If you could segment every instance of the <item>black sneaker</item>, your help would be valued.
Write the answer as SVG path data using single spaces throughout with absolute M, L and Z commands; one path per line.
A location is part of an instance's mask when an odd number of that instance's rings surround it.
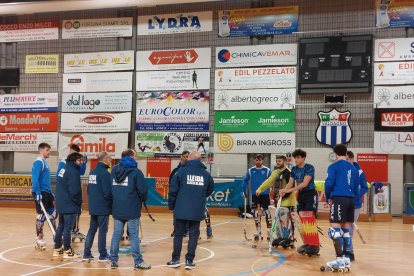
M 82 258 L 82 261 L 90 261 L 94 259 L 94 256 L 91 254 L 84 254 Z
M 117 261 L 111 261 L 111 269 L 117 269 L 119 266 Z
M 173 261 L 175 260 L 170 260 L 172 261 L 167 262 L 167 266 L 171 268 L 176 268 L 180 267 L 180 262 L 179 260 Z
M 186 262 L 185 269 L 187 270 L 191 270 L 195 269 L 195 264 L 192 262 L 187 260 Z
M 137 269 L 144 270 L 152 268 L 150 267 L 152 266 L 148 264 L 143 261 L 141 263 L 137 264 L 134 265 L 134 270 L 139 270 Z

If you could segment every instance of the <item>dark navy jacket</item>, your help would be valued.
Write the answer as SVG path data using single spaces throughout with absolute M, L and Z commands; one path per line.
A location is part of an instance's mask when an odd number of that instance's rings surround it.
M 88 194 L 89 215 L 105 216 L 110 214 L 112 209 L 112 182 L 111 175 L 108 171 L 109 166 L 101 162 L 98 162 L 97 166 L 90 172 L 88 182 L 88 189 L 87 187 Z
M 206 202 L 206 198 L 212 194 L 214 189 L 214 182 L 212 176 L 206 171 L 206 167 L 198 160 L 191 160 L 181 167 L 173 177 L 170 187 L 168 205 L 169 203 L 169 209 L 174 211 L 174 218 L 178 219 L 194 221 L 200 221 L 204 219 L 204 215 Z
M 80 167 L 73 162 L 67 162 L 66 164 L 58 173 L 56 188 L 56 209 L 59 214 L 77 214 L 81 212 L 82 198 L 82 193 L 80 175 Z
M 112 195 L 113 199 L 112 210 L 113 217 L 118 220 L 131 220 L 141 218 L 141 209 L 142 201 L 146 200 L 148 188 L 143 173 L 137 167 L 137 162 L 131 157 L 124 157 L 119 165 L 114 166 L 111 173 L 112 179 Z

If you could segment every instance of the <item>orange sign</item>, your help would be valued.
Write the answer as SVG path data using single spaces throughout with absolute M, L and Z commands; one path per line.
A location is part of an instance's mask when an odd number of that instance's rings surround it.
M 169 176 L 171 172 L 171 158 L 147 158 L 147 177 L 152 177 L 156 178 L 156 190 L 164 199 L 168 200 L 169 184 Z
M 58 131 L 58 113 L 8 113 L 0 115 L 0 132 L 54 132 Z

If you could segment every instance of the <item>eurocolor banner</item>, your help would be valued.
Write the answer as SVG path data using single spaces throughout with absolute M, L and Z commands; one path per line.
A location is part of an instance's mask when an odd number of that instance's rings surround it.
M 216 67 L 220 68 L 225 67 L 246 67 L 261 66 L 284 65 L 297 65 L 297 44 L 270 44 L 268 45 L 240 46 L 230 47 L 216 47 Z
M 381 28 L 392 27 L 414 27 L 414 0 L 386 0 L 388 1 L 380 0 L 376 0 L 376 26 Z
M 257 36 L 291 34 L 298 31 L 298 6 L 284 6 L 280 7 L 275 7 L 259 8 L 235 10 L 220 10 L 218 14 L 219 22 L 219 37 Z
M 132 37 L 132 31 L 133 17 L 124 17 L 122 18 L 113 18 L 91 19 L 85 19 L 63 20 L 62 27 L 62 39 L 92 38 L 107 37 Z
M 223 90 L 227 89 L 232 90 L 247 89 L 270 88 L 292 88 L 296 87 L 296 76 L 297 68 L 292 66 L 293 67 L 274 67 L 252 68 L 221 69 L 215 69 L 215 90 Z
M 32 192 L 32 182 L 31 175 L 4 174 L 0 174 L 0 201 L 4 200 L 23 201 L 33 201 Z
M 25 72 L 26 74 L 35 73 L 59 73 L 59 55 L 26 55 Z
M 374 108 L 414 108 L 414 86 L 374 86 Z
M 204 12 L 197 12 L 185 13 L 173 14 L 151 15 L 145 16 L 147 15 L 138 16 L 138 26 L 137 28 L 138 36 L 143 35 L 159 35 L 166 34 L 189 33 L 197 33 L 201 32 L 212 31 L 213 18 L 211 10 Z
M 132 110 L 132 92 L 115 92 L 111 93 L 92 93 L 62 94 L 62 112 L 124 112 Z
M 54 132 L 58 131 L 58 112 L 54 113 L 7 113 L 0 115 L 0 132 Z
M 38 151 L 38 145 L 43 142 L 51 145 L 51 151 L 57 151 L 58 132 L 40 132 L 36 133 L 30 132 L 32 133 L 0 133 L 0 151 Z
M 215 111 L 215 131 L 218 132 L 293 132 L 295 129 L 295 111 Z
M 107 71 L 111 71 L 134 70 L 134 51 L 114 51 L 110 52 L 81 53 L 77 54 L 64 54 L 64 73 L 94 72 Z
M 102 133 L 103 134 L 95 133 L 71 134 L 67 134 L 59 133 L 59 158 L 66 158 L 69 146 L 74 143 L 80 147 L 82 153 L 86 154 L 88 158 L 93 159 L 97 159 L 97 155 L 101 152 L 104 151 L 108 152 L 112 158 L 120 159 L 122 151 L 128 148 L 128 133 L 116 133 L 112 134 Z
M 112 72 L 108 73 L 91 73 L 69 74 L 63 74 L 63 92 L 99 92 L 122 91 L 132 91 L 133 76 L 133 72 Z
M 138 51 L 136 55 L 136 71 L 142 71 L 167 70 L 184 69 L 209 68 L 211 67 L 211 48 L 191 48 L 187 49 L 162 50 L 146 51 Z
M 206 90 L 210 89 L 210 69 L 195 69 L 193 70 L 183 70 L 161 71 L 149 71 L 137 72 L 136 76 L 136 83 L 137 91 L 151 91 L 174 90 Z
M 265 153 L 286 153 L 294 151 L 295 147 L 295 133 L 287 132 L 281 132 L 276 135 L 273 133 L 215 133 L 214 146 L 215 153 L 258 153 L 256 152 Z
M 61 113 L 61 131 L 64 132 L 126 132 L 130 131 L 131 119 L 131 112 L 126 112 L 124 113 L 101 113 L 91 114 L 69 113 Z
M 374 132 L 374 153 L 398 154 L 414 155 L 414 132 Z
M 374 57 L 376 62 L 395 61 L 414 60 L 414 38 L 392 38 L 388 39 L 375 39 L 375 50 Z
M 374 129 L 375 131 L 406 132 L 414 132 L 414 104 L 412 108 L 387 109 L 375 109 L 375 120 Z
M 137 102 L 136 115 L 136 130 L 147 131 L 162 131 L 166 130 L 185 131 L 204 131 L 209 129 L 209 95 L 207 90 L 201 91 L 162 92 L 157 92 L 139 93 Z
M 0 24 L 0 43 L 21 42 L 27 41 L 50 40 L 54 40 L 59 38 L 59 21 L 47 21 L 45 22 L 36 22 L 20 23 L 4 24 Z
M 206 154 L 209 150 L 209 132 L 143 132 L 136 132 L 135 147 L 138 156 L 141 157 L 161 157 L 160 156 L 177 157 L 185 150 L 190 151 L 188 152 L 196 151 L 202 154 Z
M 402 84 L 414 84 L 414 77 L 413 79 L 414 71 L 414 61 L 410 62 L 396 62 L 374 63 L 374 84 L 377 85 Z
M 271 110 L 294 109 L 296 102 L 296 89 L 292 88 L 293 89 L 268 89 L 246 90 L 217 90 L 214 99 L 215 110 Z
M 12 94 L 0 95 L 0 112 L 8 113 L 31 112 L 58 112 L 58 93 L 38 93 L 36 94 Z

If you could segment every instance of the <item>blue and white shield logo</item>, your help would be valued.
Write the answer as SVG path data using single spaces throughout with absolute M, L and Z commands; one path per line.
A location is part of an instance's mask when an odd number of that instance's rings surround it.
M 352 136 L 352 131 L 349 124 L 349 119 L 351 115 L 351 111 L 340 112 L 335 109 L 330 110 L 332 111 L 326 112 L 322 111 L 318 112 L 319 121 L 319 125 L 316 131 L 316 139 L 321 143 L 329 146 L 334 147 L 338 144 L 346 144 L 351 140 Z

